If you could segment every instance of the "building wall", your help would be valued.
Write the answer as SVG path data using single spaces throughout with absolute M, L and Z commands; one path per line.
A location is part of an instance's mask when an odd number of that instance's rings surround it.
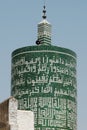
M 34 112 L 35 118 L 35 130 L 76 130 L 77 124 L 77 90 L 76 69 L 76 54 L 72 51 L 68 49 L 58 47 L 54 46 L 49 46 L 41 45 L 39 46 L 34 46 L 26 47 L 15 50 L 12 54 L 12 79 L 11 92 L 12 96 L 13 96 L 18 99 L 18 106 L 20 110 L 22 109 L 31 110 Z
M 17 121 L 19 129 L 20 130 L 34 130 L 34 116 L 33 112 L 30 111 L 28 112 L 24 110 L 25 111 L 21 110 L 23 111 L 19 110 L 17 112 Z M 33 118 L 32 119 L 32 117 L 33 117 Z
M 9 126 L 10 127 L 8 123 L 9 113 L 8 115 L 8 111 L 9 107 L 8 109 L 9 104 L 9 100 L 7 100 L 3 102 L 0 104 L 0 130 L 9 130 Z
M 16 99 L 15 98 L 11 98 L 9 101 L 9 107 L 8 105 L 9 109 L 9 123 L 10 125 L 14 124 L 17 125 L 17 115 L 18 103 Z
M 0 126 L 0 130 L 10 130 L 10 126 L 8 124 L 7 126 L 1 127 Z
M 33 112 L 29 111 L 26 111 L 18 110 L 18 103 L 16 99 L 12 97 L 2 103 L 0 105 L 0 130 L 27 130 L 25 129 L 30 130 L 34 130 L 34 117 Z

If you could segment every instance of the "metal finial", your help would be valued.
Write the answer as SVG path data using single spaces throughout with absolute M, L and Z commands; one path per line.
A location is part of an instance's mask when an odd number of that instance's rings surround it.
M 45 19 L 46 19 L 47 15 L 46 17 L 46 8 L 45 10 L 46 6 L 44 4 L 43 9 L 44 7 L 43 11 L 43 15 L 42 18 Z

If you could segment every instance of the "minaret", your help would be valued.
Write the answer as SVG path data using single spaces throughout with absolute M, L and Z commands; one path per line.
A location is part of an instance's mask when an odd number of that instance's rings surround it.
M 21 110 L 30 110 L 34 112 L 34 122 L 35 130 L 77 130 L 77 79 L 76 72 L 77 58 L 76 53 L 69 49 L 51 45 L 51 25 L 46 19 L 46 7 L 44 6 L 42 20 L 38 25 L 38 39 L 36 42 L 37 45 L 24 47 L 18 49 L 12 52 L 12 60 L 11 81 L 11 95 L 15 97 L 18 101 L 18 109 Z
M 51 24 L 45 19 L 47 18 L 46 13 L 46 7 L 44 4 L 43 9 L 44 7 L 43 12 L 43 17 L 42 15 L 43 20 L 38 24 L 38 40 L 36 42 L 37 45 L 40 45 L 38 44 L 43 45 L 50 45 L 51 43 Z

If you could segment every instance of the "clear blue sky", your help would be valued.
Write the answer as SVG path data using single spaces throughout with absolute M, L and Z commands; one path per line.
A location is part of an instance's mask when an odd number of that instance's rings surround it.
M 71 49 L 77 53 L 77 59 L 78 65 L 77 63 L 77 67 L 78 95 L 78 130 L 87 130 L 87 78 L 87 0 L 48 0 L 46 1 L 47 5 L 47 12 L 48 20 L 52 25 L 52 44 L 55 45 Z M 42 12 L 43 4 L 43 0 L 0 0 L 0 102 L 4 100 L 10 96 L 11 80 L 11 55 L 12 51 L 20 47 L 34 45 L 37 38 L 37 23 L 41 21 Z

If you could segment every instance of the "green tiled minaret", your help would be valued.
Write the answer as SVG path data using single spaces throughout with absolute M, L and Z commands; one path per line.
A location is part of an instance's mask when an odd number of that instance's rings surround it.
M 26 110 L 30 110 L 34 112 L 35 118 L 35 130 L 77 130 L 77 86 L 76 65 L 76 53 L 71 50 L 51 45 L 51 25 L 46 19 L 46 12 L 45 7 L 44 5 L 43 15 L 43 19 L 38 25 L 38 38 L 36 42 L 37 45 L 24 47 L 17 49 L 12 53 L 12 61 L 11 82 L 11 95 L 18 99 L 18 103 L 19 109 Z

